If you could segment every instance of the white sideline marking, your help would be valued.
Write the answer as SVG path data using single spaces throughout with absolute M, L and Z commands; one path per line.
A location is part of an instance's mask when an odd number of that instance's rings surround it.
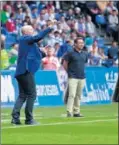
M 47 126 L 60 125 L 65 125 L 69 124 L 67 125 L 72 124 L 80 124 L 81 122 L 81 124 L 85 123 L 89 123 L 102 122 L 108 122 L 115 121 L 118 119 L 106 119 L 102 120 L 95 120 L 85 121 L 81 121 L 77 122 L 79 121 L 75 122 L 64 122 L 50 123 L 44 124 L 30 125 L 25 125 L 13 126 L 5 127 L 1 127 L 1 129 L 5 129 L 14 128 L 18 128 L 29 127 L 33 126 L 31 127 L 36 126 Z
M 46 117 L 35 114 L 34 117 L 36 119 L 45 119 L 58 118 L 67 118 L 67 114 L 61 114 L 61 116 L 56 116 Z M 100 115 L 96 116 L 87 116 L 88 118 L 95 117 L 95 118 L 102 117 L 106 118 L 107 117 L 112 117 L 112 115 Z M 2 124 L 3 123 L 6 123 L 12 121 L 9 119 L 1 119 Z M 26 118 L 24 117 L 20 117 L 20 120 L 24 120 Z M 113 117 L 118 117 L 118 114 L 114 114 Z M 85 117 L 84 115 L 83 119 Z

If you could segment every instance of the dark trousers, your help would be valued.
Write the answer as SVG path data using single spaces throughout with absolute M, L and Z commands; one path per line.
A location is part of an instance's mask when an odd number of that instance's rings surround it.
M 33 120 L 33 114 L 32 116 L 34 102 L 36 98 L 36 89 L 35 82 L 33 74 L 29 73 L 31 72 L 26 71 L 25 74 L 20 75 L 16 77 L 18 83 L 19 91 L 19 95 L 14 106 L 12 113 L 12 118 L 17 121 L 19 120 L 20 116 L 20 112 L 22 105 L 23 107 L 24 102 L 26 103 L 25 110 L 25 115 L 26 119 L 25 122 L 29 122 Z

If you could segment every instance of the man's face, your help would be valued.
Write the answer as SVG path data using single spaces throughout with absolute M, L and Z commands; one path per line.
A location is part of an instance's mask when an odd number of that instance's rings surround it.
M 82 39 L 78 39 L 76 43 L 75 44 L 76 49 L 81 50 L 83 49 L 84 45 L 84 41 Z

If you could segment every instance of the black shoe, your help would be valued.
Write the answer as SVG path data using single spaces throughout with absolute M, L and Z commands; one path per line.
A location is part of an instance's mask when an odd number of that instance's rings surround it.
M 25 121 L 25 124 L 28 125 L 38 125 L 39 123 L 33 120 L 31 121 Z
M 16 125 L 21 125 L 21 124 L 20 120 L 16 120 L 12 119 L 11 124 Z
M 72 117 L 72 114 L 69 112 L 67 112 L 67 117 Z
M 73 117 L 85 117 L 83 115 L 79 114 L 74 114 Z

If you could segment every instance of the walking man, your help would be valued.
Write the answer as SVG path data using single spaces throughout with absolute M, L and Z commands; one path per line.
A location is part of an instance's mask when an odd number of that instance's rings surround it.
M 82 117 L 82 115 L 80 113 L 80 103 L 82 91 L 84 87 L 85 83 L 85 64 L 88 60 L 88 55 L 86 51 L 83 51 L 84 45 L 84 43 L 83 38 L 76 38 L 74 42 L 74 49 L 73 51 L 68 53 L 65 55 L 64 56 L 63 65 L 65 69 L 68 73 L 68 87 L 69 91 L 67 103 L 67 117 Z
M 36 90 L 34 77 L 34 73 L 39 69 L 41 57 L 41 53 L 37 45 L 37 42 L 45 37 L 48 33 L 52 31 L 52 30 L 50 27 L 45 30 L 34 36 L 34 30 L 32 26 L 30 25 L 25 25 L 27 26 L 23 26 L 21 30 L 22 31 L 22 35 L 19 41 L 18 58 L 17 62 L 17 66 L 15 76 L 16 80 L 17 79 L 19 91 L 19 95 L 14 106 L 12 113 L 12 119 L 11 123 L 16 125 L 20 125 L 21 124 L 20 119 L 20 112 L 22 105 L 23 107 L 24 102 L 26 103 L 25 110 L 25 118 L 26 116 L 25 124 L 27 125 L 31 125 L 36 124 L 36 123 L 33 118 L 33 108 L 34 102 L 36 98 Z

